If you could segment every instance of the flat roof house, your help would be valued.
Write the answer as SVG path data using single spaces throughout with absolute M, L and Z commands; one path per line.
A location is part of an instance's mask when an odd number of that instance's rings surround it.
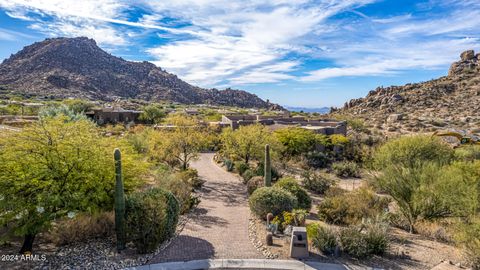
M 318 134 L 330 135 L 335 134 L 339 134 L 346 135 L 347 129 L 346 121 L 339 121 L 331 119 L 317 119 L 313 120 L 300 116 L 289 117 L 276 115 L 274 116 L 250 115 L 223 115 L 220 124 L 223 126 L 229 126 L 233 129 L 237 129 L 238 127 L 243 125 L 258 124 L 266 125 L 273 129 L 279 129 L 294 126 L 311 130 Z
M 102 108 L 94 109 L 86 113 L 86 115 L 94 120 L 97 124 L 101 125 L 105 124 L 130 123 L 137 123 L 140 115 L 143 111 L 129 110 L 125 110 L 121 108 L 109 107 L 105 107 L 107 108 Z

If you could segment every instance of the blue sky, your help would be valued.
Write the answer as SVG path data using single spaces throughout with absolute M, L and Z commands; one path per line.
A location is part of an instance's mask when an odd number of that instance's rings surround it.
M 368 91 L 377 87 L 423 81 L 446 75 L 450 64 L 458 59 L 461 52 L 468 49 L 480 50 L 480 0 L 431 0 L 423 1 L 397 0 L 376 1 L 372 0 L 246 0 L 242 1 L 216 0 L 150 0 L 124 1 L 102 0 L 0 0 L 0 61 L 25 46 L 48 37 L 67 36 L 85 36 L 94 38 L 101 47 L 115 55 L 134 61 L 150 61 L 192 84 L 204 87 L 224 88 L 229 87 L 247 90 L 264 98 L 283 105 L 311 107 L 340 106 L 347 100 L 364 96 Z

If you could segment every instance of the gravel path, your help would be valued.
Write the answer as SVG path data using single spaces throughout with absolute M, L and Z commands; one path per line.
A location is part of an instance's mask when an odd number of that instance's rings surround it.
M 239 177 L 226 171 L 218 166 L 213 161 L 213 153 L 205 153 L 200 155 L 200 159 L 192 163 L 191 167 L 197 169 L 200 177 L 206 181 L 199 193 L 201 197 L 201 202 L 189 217 L 190 219 L 181 233 L 168 247 L 152 259 L 149 263 L 156 263 L 174 261 L 182 261 L 214 258 L 219 259 L 260 259 L 264 258 L 262 254 L 254 248 L 248 237 L 249 212 L 246 188 L 242 183 Z

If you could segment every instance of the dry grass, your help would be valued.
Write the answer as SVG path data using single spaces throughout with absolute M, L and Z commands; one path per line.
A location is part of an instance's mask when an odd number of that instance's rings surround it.
M 90 239 L 95 238 L 107 237 L 114 234 L 114 212 L 102 212 L 90 215 L 88 214 L 81 214 L 72 219 L 67 218 L 57 221 L 47 236 L 48 240 L 57 245 L 65 245 L 77 242 L 85 242 Z
M 415 224 L 415 229 L 418 234 L 437 241 L 447 243 L 453 243 L 453 234 L 450 227 L 453 226 L 446 220 L 442 221 L 420 221 Z

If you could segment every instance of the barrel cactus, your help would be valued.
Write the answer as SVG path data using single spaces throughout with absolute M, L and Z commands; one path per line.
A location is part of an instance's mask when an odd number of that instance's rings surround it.
M 126 236 L 125 225 L 125 202 L 124 191 L 122 170 L 121 159 L 121 153 L 118 148 L 114 150 L 115 170 L 115 176 L 116 180 L 115 189 L 114 207 L 115 213 L 115 225 L 116 237 L 117 241 L 116 243 L 118 251 L 125 249 Z

